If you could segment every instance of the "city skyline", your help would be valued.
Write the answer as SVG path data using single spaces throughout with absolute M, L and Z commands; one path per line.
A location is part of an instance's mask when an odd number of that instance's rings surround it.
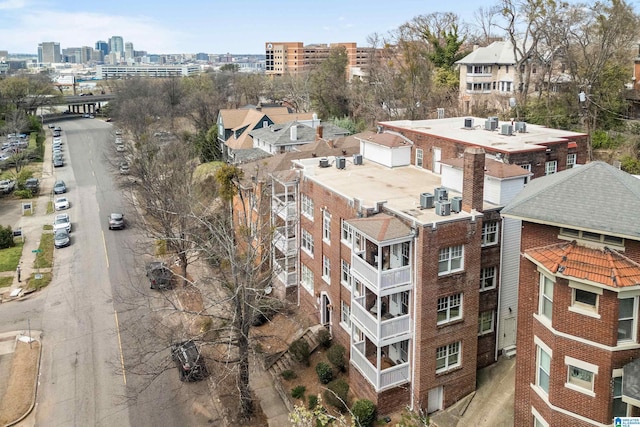
M 58 42 L 61 48 L 89 46 L 93 48 L 98 40 L 108 41 L 111 36 L 121 36 L 125 43 L 132 42 L 136 50 L 144 50 L 151 54 L 208 53 L 263 54 L 265 41 L 299 41 L 307 44 L 324 43 L 355 42 L 360 46 L 368 46 L 367 37 L 374 33 L 385 35 L 416 16 L 437 12 L 454 12 L 470 24 L 479 5 L 471 0 L 462 0 L 455 5 L 456 10 L 447 10 L 420 0 L 398 0 L 389 8 L 381 9 L 364 0 L 352 0 L 345 2 L 326 0 L 321 6 L 309 10 L 308 4 L 286 0 L 276 1 L 245 0 L 239 3 L 225 2 L 214 6 L 203 0 L 188 0 L 177 5 L 147 1 L 129 2 L 114 0 L 106 3 L 71 0 L 63 2 L 48 0 L 0 0 L 0 48 L 12 54 L 37 54 L 38 44 L 45 42 Z

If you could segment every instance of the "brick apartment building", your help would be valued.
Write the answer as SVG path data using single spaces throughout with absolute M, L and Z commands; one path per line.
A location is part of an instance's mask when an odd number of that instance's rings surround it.
M 503 217 L 521 221 L 522 227 L 518 312 L 518 354 L 516 365 L 515 425 L 554 426 L 611 426 L 615 416 L 640 416 L 640 343 L 638 333 L 640 282 L 640 229 L 637 217 L 640 210 L 640 180 L 602 162 L 593 162 L 584 166 L 533 181 L 502 210 Z
M 281 229 L 291 230 L 291 245 L 282 245 L 287 240 L 278 234 L 274 239 L 274 289 L 296 302 L 301 312 L 330 329 L 334 338 L 348 349 L 350 361 L 350 383 L 354 392 L 375 402 L 382 413 L 408 406 L 433 412 L 451 405 L 475 389 L 477 369 L 494 362 L 497 357 L 497 312 L 502 224 L 499 213 L 505 193 L 512 191 L 514 181 L 522 188 L 530 174 L 522 168 L 487 158 L 483 149 L 471 146 L 464 150 L 462 159 L 442 160 L 442 175 L 412 165 L 414 143 L 397 133 L 365 133 L 354 136 L 360 143 L 360 151 L 352 157 L 343 156 L 301 158 L 293 162 L 294 168 L 272 174 L 272 214 Z

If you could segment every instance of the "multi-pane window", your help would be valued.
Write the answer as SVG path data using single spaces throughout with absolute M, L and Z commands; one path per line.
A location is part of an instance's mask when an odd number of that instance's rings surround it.
M 314 205 L 313 201 L 310 197 L 305 194 L 301 194 L 301 207 L 302 213 L 310 219 L 313 220 L 314 212 L 313 214 L 314 209 Z
M 461 344 L 458 340 L 458 342 L 453 343 L 440 347 L 436 348 L 436 373 L 443 372 L 456 367 L 460 365 L 460 350 Z
M 331 223 L 331 215 L 327 210 L 323 210 L 323 240 L 328 243 L 330 243 L 331 235 L 330 225 Z
M 342 258 L 341 263 L 341 284 L 348 288 L 349 289 L 351 289 L 352 279 L 352 277 L 350 271 L 350 264 Z
M 635 339 L 635 317 L 634 315 L 636 311 L 636 298 L 625 298 L 618 300 L 618 329 L 617 327 L 618 335 L 618 342 L 631 341 Z
M 498 240 L 498 222 L 486 222 L 483 224 L 482 235 L 482 246 L 487 246 L 496 244 Z
M 536 362 L 537 366 L 536 381 L 536 385 L 541 389 L 547 394 L 549 393 L 550 370 L 551 356 L 547 351 L 541 347 L 537 345 L 537 358 Z
M 424 164 L 423 163 L 423 150 L 421 149 L 416 149 L 416 166 L 422 168 Z
M 341 300 L 341 324 L 349 333 L 351 330 L 350 307 L 347 303 L 345 303 L 347 302 Z
M 314 288 L 314 276 L 313 271 L 304 264 L 302 264 L 301 269 L 301 285 L 310 292 L 313 296 Z
M 553 304 L 553 294 L 554 284 L 552 280 L 543 274 L 540 274 L 540 287 L 539 310 L 539 314 L 545 317 L 550 321 L 552 320 Z
M 451 295 L 446 297 L 438 298 L 437 305 L 437 324 L 442 324 L 461 319 L 462 317 L 462 293 L 457 293 L 459 294 Z
M 484 311 L 479 314 L 478 331 L 478 335 L 482 335 L 487 334 L 493 332 L 494 328 L 494 310 L 487 310 L 489 311 Z
M 351 226 L 344 220 L 342 220 L 341 227 L 341 241 L 351 247 L 352 245 L 353 234 L 353 230 Z
M 584 389 L 588 391 L 593 391 L 594 379 L 594 373 L 586 369 L 580 367 L 569 365 L 568 368 L 568 372 L 567 383 L 579 388 Z
M 493 289 L 496 287 L 496 266 L 482 268 L 480 272 L 480 291 L 483 291 Z
M 440 249 L 439 254 L 439 262 L 438 271 L 439 275 L 442 275 L 459 271 L 463 270 L 463 257 L 464 253 L 463 246 L 459 245 Z
M 302 228 L 301 239 L 301 245 L 302 249 L 303 249 L 311 255 L 313 255 L 314 251 L 314 243 L 313 236 L 307 230 L 303 229 Z
M 322 276 L 323 280 L 324 280 L 328 283 L 330 283 L 330 259 L 325 255 L 323 255 L 323 259 Z
M 545 175 L 549 175 L 554 174 L 557 172 L 557 161 L 553 160 L 555 161 L 547 161 L 545 164 Z
M 577 154 L 573 153 L 574 154 L 568 154 L 567 156 L 567 160 L 566 165 L 567 169 L 573 168 L 575 166 L 577 157 Z
M 622 401 L 622 377 L 613 377 L 613 403 L 612 407 L 613 413 L 613 417 L 627 417 L 627 403 Z

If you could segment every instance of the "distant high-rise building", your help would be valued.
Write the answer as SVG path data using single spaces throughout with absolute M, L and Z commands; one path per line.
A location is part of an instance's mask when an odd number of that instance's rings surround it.
M 102 53 L 102 57 L 108 55 L 109 51 L 109 45 L 106 41 L 100 40 L 95 43 L 95 50 L 97 51 L 101 51 Z
M 209 59 L 209 55 L 206 53 L 197 53 L 196 56 L 196 60 L 203 61 L 208 61 Z
M 111 53 L 115 52 L 122 56 L 124 55 L 124 42 L 122 37 L 120 36 L 112 36 L 109 40 L 109 52 Z
M 124 57 L 126 61 L 131 60 L 133 59 L 135 55 L 134 50 L 133 43 L 129 42 L 128 42 L 124 44 Z
M 38 44 L 38 63 L 58 63 L 62 62 L 60 47 L 60 43 L 56 42 L 45 42 Z

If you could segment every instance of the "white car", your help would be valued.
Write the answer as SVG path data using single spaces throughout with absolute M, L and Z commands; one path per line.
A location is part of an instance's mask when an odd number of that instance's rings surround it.
M 70 207 L 70 203 L 67 197 L 59 197 L 55 199 L 54 206 L 56 211 L 67 209 Z
M 54 139 L 53 137 L 53 141 L 54 145 L 56 143 L 62 143 L 62 141 L 61 137 L 55 137 Z
M 57 214 L 54 219 L 53 226 L 54 232 L 60 229 L 64 229 L 68 231 L 66 232 L 71 232 L 71 224 L 70 219 L 68 214 Z

